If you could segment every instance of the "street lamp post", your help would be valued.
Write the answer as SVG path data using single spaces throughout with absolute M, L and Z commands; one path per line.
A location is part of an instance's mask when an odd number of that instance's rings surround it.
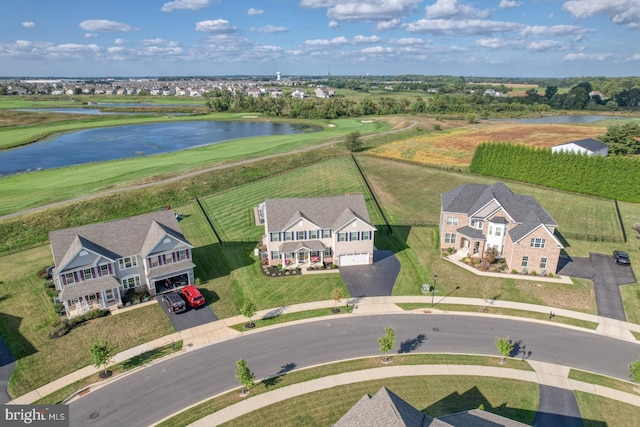
M 437 277 L 439 276 L 435 275 L 434 274 L 433 280 L 434 278 L 434 281 L 432 289 L 432 301 L 431 306 L 433 309 L 434 303 L 434 298 L 436 286 Z

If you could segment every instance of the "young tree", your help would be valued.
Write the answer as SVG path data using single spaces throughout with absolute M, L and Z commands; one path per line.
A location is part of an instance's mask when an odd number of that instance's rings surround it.
M 104 369 L 104 373 L 100 376 L 105 377 L 109 376 L 107 369 L 107 365 L 111 359 L 115 354 L 116 347 L 109 343 L 109 341 L 105 339 L 103 340 L 94 339 L 91 340 L 91 345 L 90 350 L 92 357 L 93 362 L 95 367 L 98 368 L 103 365 Z
M 255 326 L 251 319 L 255 315 L 256 309 L 256 308 L 255 304 L 248 298 L 244 300 L 243 305 L 240 313 L 249 319 L 249 322 L 244 326 L 251 328 Z
M 385 334 L 381 337 L 377 338 L 380 345 L 380 351 L 386 355 L 382 358 L 384 362 L 390 362 L 391 358 L 388 354 L 395 346 L 395 329 L 389 327 L 385 327 Z
M 352 152 L 360 151 L 361 150 L 363 146 L 363 141 L 362 143 L 360 132 L 356 131 L 347 135 L 346 140 L 346 146 L 349 151 Z
M 246 360 L 241 359 L 236 362 L 236 366 L 235 375 L 241 386 L 241 394 L 244 395 L 248 393 L 248 389 L 253 385 L 255 377 L 253 373 L 249 368 Z
M 501 358 L 500 363 L 503 364 L 505 360 L 505 358 L 509 356 L 515 347 L 515 343 L 508 337 L 496 337 L 495 345 L 502 357 Z
M 486 250 L 484 254 L 484 258 L 486 259 L 489 264 L 491 264 L 498 258 L 499 254 L 496 248 L 492 247 Z
M 333 291 L 333 298 L 335 302 L 335 306 L 333 310 L 334 313 L 338 313 L 340 311 L 337 306 L 337 303 L 341 300 L 343 296 L 342 289 L 338 287 L 335 287 Z
M 629 374 L 631 379 L 635 382 L 636 382 L 636 391 L 640 391 L 640 360 L 634 360 L 629 366 Z

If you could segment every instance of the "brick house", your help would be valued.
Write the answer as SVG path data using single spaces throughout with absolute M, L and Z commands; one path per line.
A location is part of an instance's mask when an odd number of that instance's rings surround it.
M 493 247 L 506 262 L 508 268 L 524 273 L 535 272 L 539 274 L 556 273 L 560 252 L 563 246 L 554 233 L 557 225 L 551 216 L 530 196 L 516 195 L 503 183 L 497 182 L 491 185 L 475 184 L 464 184 L 441 195 L 440 240 L 442 249 L 453 248 L 466 256 L 482 258 L 486 249 Z

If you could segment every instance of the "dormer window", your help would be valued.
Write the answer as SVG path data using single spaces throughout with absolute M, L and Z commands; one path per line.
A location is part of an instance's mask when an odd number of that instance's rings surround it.
M 470 227 L 481 230 L 483 227 L 483 221 L 481 220 L 472 219 L 470 222 Z

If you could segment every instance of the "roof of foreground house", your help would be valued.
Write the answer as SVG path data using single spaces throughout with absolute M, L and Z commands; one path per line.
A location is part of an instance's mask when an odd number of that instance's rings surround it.
M 462 213 L 472 217 L 485 207 L 494 201 L 499 204 L 518 226 L 511 230 L 510 234 L 513 241 L 519 240 L 541 225 L 555 227 L 557 224 L 547 212 L 533 197 L 524 195 L 516 195 L 501 181 L 490 185 L 480 184 L 465 184 L 442 194 L 441 199 L 443 212 Z
M 190 246 L 181 231 L 173 211 L 167 211 L 154 212 L 137 216 L 122 219 L 53 231 L 48 234 L 56 267 L 63 265 L 69 260 L 82 248 L 92 251 L 113 260 L 123 257 L 142 254 L 144 249 L 150 250 L 166 233 Z
M 322 197 L 269 199 L 265 200 L 265 207 L 267 231 L 280 231 L 302 219 L 307 220 L 324 229 L 336 229 L 342 226 L 355 217 L 370 225 L 370 221 L 364 198 L 362 194 Z
M 435 418 L 418 410 L 385 387 L 383 387 L 372 397 L 366 394 L 339 420 L 332 427 L 479 427 L 523 427 L 527 425 L 490 412 L 477 409 L 457 413 Z

